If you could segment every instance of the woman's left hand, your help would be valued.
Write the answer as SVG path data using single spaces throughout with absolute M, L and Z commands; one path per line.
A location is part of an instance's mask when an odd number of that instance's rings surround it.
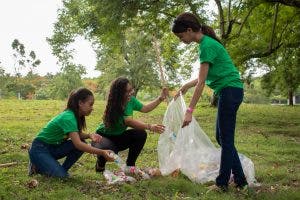
M 99 143 L 101 141 L 102 137 L 101 135 L 97 134 L 93 134 L 95 133 L 91 134 L 90 135 L 90 139 L 94 142 Z
M 192 113 L 188 112 L 186 112 L 185 115 L 183 123 L 182 128 L 189 125 L 192 120 Z

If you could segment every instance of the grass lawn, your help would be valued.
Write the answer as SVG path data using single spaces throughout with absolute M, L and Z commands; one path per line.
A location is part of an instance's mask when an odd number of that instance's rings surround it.
M 20 148 L 25 144 L 30 144 L 37 133 L 50 119 L 64 109 L 65 101 L 36 101 L 0 100 L 0 164 L 13 162 L 17 162 L 15 166 L 5 167 L 0 167 L 0 199 L 124 199 L 248 199 L 300 199 L 300 107 L 243 104 L 238 113 L 237 127 L 235 140 L 238 151 L 250 158 L 254 162 L 257 180 L 263 185 L 248 194 L 237 193 L 232 187 L 228 193 L 222 194 L 213 192 L 206 195 L 207 184 L 196 184 L 192 182 L 183 175 L 176 177 L 158 177 L 150 180 L 140 181 L 134 184 L 124 184 L 120 186 L 107 185 L 103 176 L 94 172 L 95 156 L 86 153 L 70 170 L 72 177 L 66 180 L 44 177 L 39 175 L 32 177 L 27 176 L 28 153 L 26 149 Z M 215 144 L 214 132 L 216 109 L 211 107 L 207 104 L 201 103 L 195 111 L 195 115 L 200 125 Z M 159 134 L 149 134 L 146 144 L 137 162 L 137 167 L 158 167 L 157 150 L 156 148 Z M 88 132 L 93 132 L 101 120 L 105 102 L 96 101 L 92 115 L 87 118 Z M 135 114 L 134 117 L 150 123 L 160 123 L 167 105 L 163 104 L 149 114 Z M 28 184 L 34 177 L 39 183 L 36 188 L 29 188 Z M 114 164 L 109 164 L 106 168 L 115 169 Z

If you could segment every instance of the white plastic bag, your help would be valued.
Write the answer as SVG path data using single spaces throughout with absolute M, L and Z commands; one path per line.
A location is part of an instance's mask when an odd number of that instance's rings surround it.
M 164 133 L 160 135 L 158 143 L 158 153 L 159 165 L 162 175 L 168 175 L 177 169 L 178 169 L 191 180 L 198 183 L 203 183 L 215 180 L 219 173 L 220 157 L 221 154 L 220 149 L 217 149 L 198 124 L 193 116 L 192 121 L 188 126 L 181 128 L 186 108 L 184 100 L 182 96 L 179 96 L 176 101 L 172 100 L 167 109 L 164 116 L 163 124 L 166 128 Z M 249 185 L 255 184 L 254 166 L 251 160 L 242 154 L 239 154 L 243 169 Z

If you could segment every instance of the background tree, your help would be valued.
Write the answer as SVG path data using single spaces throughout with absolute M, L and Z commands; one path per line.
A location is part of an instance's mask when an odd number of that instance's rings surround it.
M 49 41 L 52 46 L 54 54 L 60 57 L 65 54 L 71 53 L 66 48 L 78 36 L 83 36 L 92 42 L 96 51 L 98 52 L 98 59 L 102 65 L 97 67 L 103 71 L 103 60 L 116 59 L 124 59 L 124 43 L 129 44 L 130 39 L 126 34 L 131 30 L 156 38 L 160 44 L 161 59 L 167 75 L 167 80 L 169 83 L 172 78 L 168 73 L 170 71 L 179 74 L 188 74 L 191 70 L 191 65 L 197 58 L 197 45 L 182 48 L 178 41 L 172 34 L 170 30 L 170 25 L 176 16 L 180 13 L 186 11 L 194 13 L 198 18 L 200 22 L 213 26 L 231 55 L 236 65 L 244 75 L 250 68 L 249 62 L 255 62 L 255 59 L 268 58 L 277 51 L 287 48 L 289 46 L 299 46 L 299 40 L 294 40 L 295 34 L 294 24 L 299 22 L 299 11 L 297 1 L 289 2 L 280 0 L 274 1 L 263 0 L 255 1 L 245 0 L 247 1 L 229 0 L 224 1 L 214 0 L 218 10 L 214 18 L 208 16 L 210 13 L 208 8 L 204 6 L 209 2 L 205 0 L 193 1 L 170 0 L 158 1 L 144 0 L 138 1 L 80 0 L 66 0 L 63 7 L 59 12 L 59 16 L 58 21 L 55 25 L 55 29 L 54 34 Z M 183 76 L 173 82 L 179 84 L 180 79 L 188 77 Z M 105 67 L 106 71 L 103 75 L 107 74 L 108 66 Z M 149 38 L 145 37 L 140 40 L 149 40 Z M 102 81 L 108 79 L 103 77 Z M 111 74 L 115 74 L 112 69 Z
M 12 47 L 15 52 L 13 54 L 14 60 L 15 58 L 14 68 L 16 76 L 13 80 L 6 85 L 8 91 L 17 93 L 18 94 L 18 98 L 32 98 L 34 97 L 35 89 L 35 85 L 31 83 L 31 79 L 35 79 L 38 75 L 34 74 L 34 70 L 37 66 L 41 64 L 41 61 L 37 58 L 35 53 L 34 51 L 30 51 L 28 55 L 26 52 L 25 47 L 18 39 L 15 39 L 12 43 Z M 28 72 L 26 76 L 26 78 L 22 78 L 22 70 L 27 70 Z
M 17 76 L 21 76 L 21 70 L 23 69 L 27 69 L 29 73 L 33 74 L 33 70 L 39 65 L 41 64 L 41 61 L 37 58 L 35 52 L 31 50 L 27 56 L 24 44 L 20 43 L 18 39 L 15 39 L 12 43 L 12 47 L 15 52 L 14 54 L 13 52 L 13 56 L 15 60 L 14 69 Z
M 69 64 L 63 67 L 61 72 L 58 73 L 54 75 L 49 74 L 46 76 L 47 80 L 48 81 L 44 82 L 43 87 L 39 89 L 37 93 L 38 99 L 63 99 L 67 98 L 69 94 L 72 90 L 77 88 L 83 86 L 82 77 L 86 72 L 83 66 L 70 63 Z
M 114 51 L 114 53 L 106 53 L 102 50 L 99 54 L 99 60 L 96 68 L 102 72 L 100 81 L 100 85 L 104 85 L 110 82 L 116 77 L 120 76 L 124 76 L 130 79 L 136 95 L 140 89 L 149 86 L 149 89 L 153 89 L 157 88 L 161 86 L 159 68 L 156 64 L 156 55 L 152 45 L 152 36 L 147 35 L 146 33 L 142 31 L 136 32 L 136 29 L 132 29 L 125 34 L 125 39 L 120 45 L 120 52 Z M 170 78 L 172 75 L 174 81 L 178 80 L 175 73 L 169 70 Z
M 11 78 L 9 74 L 5 73 L 5 71 L 2 66 L 0 61 L 0 99 L 3 98 L 8 95 L 7 85 L 10 81 Z
M 137 47 L 143 51 L 137 53 L 151 52 L 153 58 L 148 59 L 148 54 L 144 62 L 151 62 L 152 70 L 148 70 L 145 74 L 156 74 L 156 78 L 152 79 L 150 85 L 157 86 L 160 81 L 160 77 L 157 73 L 158 64 L 153 51 L 153 41 L 154 37 L 161 43 L 161 58 L 165 71 L 165 75 L 168 82 L 178 83 L 182 78 L 186 78 L 191 71 L 191 64 L 195 59 L 185 62 L 180 62 L 186 59 L 179 58 L 181 54 L 174 54 L 174 51 L 183 51 L 183 49 L 178 49 L 178 42 L 176 38 L 171 36 L 169 29 L 171 18 L 175 18 L 175 14 L 168 14 L 168 12 L 173 13 L 175 7 L 183 7 L 183 4 L 170 1 L 166 2 L 167 4 L 161 12 L 155 12 L 162 4 L 156 4 L 153 8 L 150 1 L 92 1 L 88 0 L 84 1 L 71 1 L 64 1 L 64 7 L 59 13 L 59 20 L 55 25 L 55 33 L 49 41 L 52 46 L 54 54 L 61 58 L 63 54 L 70 54 L 64 47 L 71 43 L 79 35 L 83 35 L 93 43 L 97 52 L 99 63 L 97 68 L 102 72 L 102 76 L 110 75 L 115 78 L 118 75 L 128 76 L 132 80 L 138 92 L 140 88 L 141 80 L 133 77 L 140 74 L 135 74 L 131 69 L 125 73 L 123 71 L 115 72 L 111 65 L 106 65 L 114 59 L 121 59 L 122 66 L 124 67 L 137 62 L 141 58 L 136 58 L 136 62 L 131 59 L 136 55 L 134 51 L 124 49 L 132 45 L 136 47 L 138 43 L 134 44 L 128 34 L 129 33 L 141 34 L 145 37 L 138 38 L 139 43 L 142 47 Z M 107 77 L 102 77 L 100 81 L 112 80 Z M 134 68 L 142 66 L 140 64 Z M 147 10 L 140 10 L 142 8 Z M 112 71 L 107 73 L 110 69 Z M 148 85 L 150 83 L 144 82 Z M 144 46 L 145 44 L 149 47 Z
M 280 89 L 281 93 L 288 97 L 288 104 L 293 106 L 293 97 L 296 91 L 300 84 L 300 52 L 299 48 L 295 49 L 293 48 L 289 48 L 284 51 L 280 51 L 273 54 L 271 58 L 265 60 L 269 67 L 269 72 L 263 76 L 262 82 L 263 86 L 267 91 L 267 94 L 271 94 L 275 89 Z

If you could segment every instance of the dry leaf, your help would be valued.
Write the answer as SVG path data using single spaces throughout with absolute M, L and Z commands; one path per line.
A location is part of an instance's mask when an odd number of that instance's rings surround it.
M 180 171 L 181 170 L 177 169 L 171 173 L 171 176 L 174 177 L 178 177 Z
M 21 149 L 29 149 L 29 144 L 26 143 L 21 145 Z
M 35 179 L 33 179 L 31 180 L 27 183 L 27 186 L 30 188 L 36 188 L 38 185 L 38 181 Z

